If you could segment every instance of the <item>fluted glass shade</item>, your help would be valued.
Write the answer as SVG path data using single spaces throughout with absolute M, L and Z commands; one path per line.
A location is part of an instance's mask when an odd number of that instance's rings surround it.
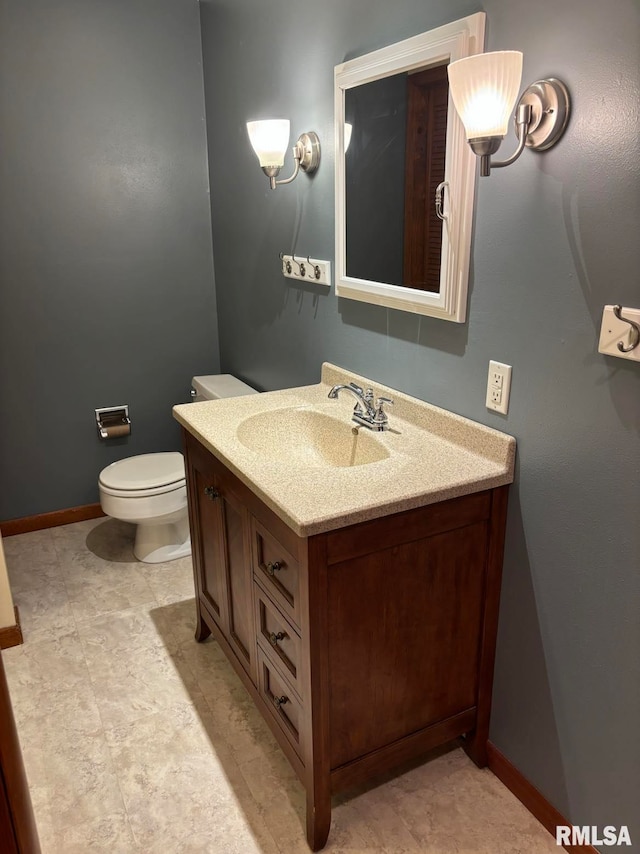
M 464 58 L 449 64 L 448 69 L 450 92 L 457 111 L 465 127 L 467 140 L 487 137 L 505 137 L 521 84 L 523 54 L 518 51 L 501 51 L 480 54 Z
M 282 167 L 290 136 L 290 121 L 277 119 L 247 122 L 247 128 L 250 142 L 258 158 L 261 167 Z

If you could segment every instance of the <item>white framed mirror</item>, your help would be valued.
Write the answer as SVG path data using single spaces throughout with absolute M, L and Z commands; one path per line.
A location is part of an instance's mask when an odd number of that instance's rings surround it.
M 465 131 L 449 96 L 446 65 L 458 59 L 484 51 L 485 13 L 478 13 L 343 63 L 335 67 L 336 202 L 336 294 L 341 297 L 368 302 L 461 323 L 466 319 L 467 291 L 477 159 L 466 142 Z

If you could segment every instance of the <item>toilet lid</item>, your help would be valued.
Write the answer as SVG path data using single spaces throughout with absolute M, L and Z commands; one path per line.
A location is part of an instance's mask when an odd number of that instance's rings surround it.
M 101 472 L 99 480 L 101 484 L 110 489 L 125 490 L 135 490 L 152 489 L 169 485 L 185 479 L 184 459 L 180 452 L 169 452 L 167 453 L 154 453 L 135 456 L 118 461 L 108 466 Z

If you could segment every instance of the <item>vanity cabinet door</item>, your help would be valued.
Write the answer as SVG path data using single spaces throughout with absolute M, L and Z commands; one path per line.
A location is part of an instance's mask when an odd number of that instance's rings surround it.
M 196 639 L 204 641 L 211 631 L 211 618 L 216 624 L 252 683 L 256 685 L 256 643 L 253 606 L 253 586 L 250 541 L 250 519 L 248 510 L 237 494 L 232 476 L 194 439 L 185 435 L 192 553 L 199 620 Z
M 215 473 L 209 457 L 196 449 L 189 448 L 188 467 L 190 527 L 191 533 L 196 595 L 209 614 L 226 635 L 228 627 L 228 617 L 226 605 L 226 575 L 224 565 L 220 555 L 221 519 Z
M 256 679 L 256 641 L 253 610 L 253 588 L 250 545 L 250 517 L 246 508 L 223 478 L 219 477 L 217 481 L 218 496 L 215 502 L 219 513 L 220 546 L 220 562 L 224 569 L 228 619 L 227 638 L 244 668 L 255 685 Z

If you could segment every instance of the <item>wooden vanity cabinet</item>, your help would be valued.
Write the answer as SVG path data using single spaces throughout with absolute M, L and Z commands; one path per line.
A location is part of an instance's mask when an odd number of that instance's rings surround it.
M 196 639 L 202 641 L 212 632 L 225 651 L 303 783 L 307 794 L 307 841 L 314 852 L 326 844 L 331 819 L 331 796 L 460 736 L 466 751 L 478 765 L 485 766 L 508 487 L 495 488 L 301 539 L 249 489 L 185 430 L 184 435 L 198 621 Z
M 242 667 L 254 682 L 256 677 L 256 658 L 248 511 L 234 489 L 235 478 L 226 472 L 200 444 L 192 441 L 188 454 L 189 462 L 187 480 L 196 592 L 198 601 L 198 623 L 196 638 L 203 641 L 210 633 L 209 617 L 223 634 Z

